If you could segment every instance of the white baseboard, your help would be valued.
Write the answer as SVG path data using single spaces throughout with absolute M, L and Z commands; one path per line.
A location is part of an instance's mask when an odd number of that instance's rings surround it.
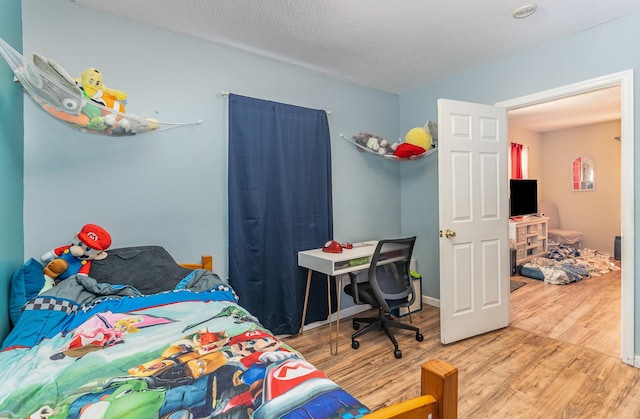
M 355 305 L 340 310 L 340 319 L 346 318 L 368 310 L 373 307 L 369 305 Z M 319 321 L 305 325 L 303 330 L 309 330 L 328 324 L 328 320 Z M 330 321 L 335 321 L 337 317 L 337 313 L 333 313 Z
M 436 307 L 440 308 L 440 304 L 439 299 L 436 299 L 432 297 L 422 295 L 422 300 L 423 304 L 427 304 Z

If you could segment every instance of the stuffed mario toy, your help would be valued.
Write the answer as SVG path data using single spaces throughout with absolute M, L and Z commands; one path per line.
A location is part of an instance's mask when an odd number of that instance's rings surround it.
M 81 275 L 88 275 L 90 270 L 92 260 L 100 260 L 107 257 L 106 249 L 111 245 L 111 237 L 109 233 L 101 227 L 94 224 L 87 224 L 80 230 L 74 238 L 71 244 L 57 248 L 44 254 L 40 259 L 47 264 L 43 269 L 43 273 L 53 279 L 62 280 L 76 274 Z

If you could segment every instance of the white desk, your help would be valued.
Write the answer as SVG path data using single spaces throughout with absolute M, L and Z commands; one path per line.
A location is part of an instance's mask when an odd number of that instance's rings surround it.
M 311 280 L 313 271 L 323 273 L 327 275 L 328 303 L 328 315 L 330 339 L 330 350 L 332 355 L 338 354 L 338 341 L 341 297 L 342 289 L 342 276 L 349 273 L 368 269 L 370 264 L 371 258 L 376 248 L 378 241 L 368 241 L 360 243 L 354 243 L 352 249 L 343 249 L 343 253 L 332 253 L 322 252 L 322 249 L 316 249 L 298 252 L 298 265 L 308 269 L 305 297 L 303 309 L 301 329 L 299 333 L 302 335 L 305 321 Z M 337 284 L 337 306 L 335 340 L 332 325 L 332 308 L 330 290 L 330 279 L 332 276 L 336 278 Z M 367 258 L 365 263 L 354 265 L 352 261 L 356 261 L 361 258 Z

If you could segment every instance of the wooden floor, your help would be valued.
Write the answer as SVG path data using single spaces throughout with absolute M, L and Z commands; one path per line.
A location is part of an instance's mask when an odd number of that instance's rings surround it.
M 620 338 L 621 300 L 621 271 L 619 270 L 566 285 L 552 285 L 538 280 L 517 276 L 511 278 L 515 280 L 525 281 L 527 284 L 511 293 L 511 325 L 544 336 L 596 350 L 612 356 L 620 358 L 621 352 Z M 613 261 L 619 267 L 621 262 Z
M 421 329 L 425 341 L 417 342 L 412 332 L 400 331 L 396 333 L 403 355 L 401 359 L 394 359 L 392 345 L 381 332 L 371 332 L 359 338 L 360 348 L 355 350 L 350 347 L 351 321 L 341 321 L 339 354 L 331 356 L 328 344 L 328 325 L 306 331 L 303 335 L 287 338 L 283 340 L 303 353 L 305 357 L 367 406 L 373 409 L 418 395 L 419 388 L 419 366 L 428 359 L 441 358 L 459 369 L 459 418 L 640 418 L 640 370 L 624 364 L 620 359 L 620 271 L 566 285 L 548 285 L 538 281 L 524 279 L 528 284 L 511 293 L 512 324 L 506 328 L 445 346 L 440 343 L 439 308 L 425 305 L 422 311 L 413 315 L 413 320 Z

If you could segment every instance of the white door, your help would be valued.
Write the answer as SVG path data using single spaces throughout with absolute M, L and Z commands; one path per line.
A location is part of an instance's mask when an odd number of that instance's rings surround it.
M 509 280 L 507 138 L 507 108 L 442 99 L 438 102 L 438 148 L 440 259 L 440 298 L 441 342 L 446 344 L 504 327 L 509 325 Z

